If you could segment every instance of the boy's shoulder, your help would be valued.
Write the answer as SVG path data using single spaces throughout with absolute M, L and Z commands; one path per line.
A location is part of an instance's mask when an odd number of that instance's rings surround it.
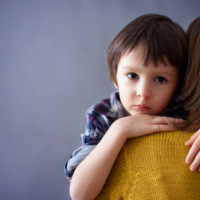
M 123 112 L 124 114 L 124 110 L 122 106 L 119 98 L 119 94 L 118 91 L 115 91 L 111 93 L 110 98 L 104 99 L 96 103 L 89 108 L 86 113 L 88 114 L 86 115 L 90 115 L 92 114 L 93 116 L 104 115 L 108 117 L 114 118 L 118 118 L 118 114 Z
M 108 99 L 104 99 L 98 102 L 91 106 L 88 110 L 89 110 L 103 114 L 111 110 L 112 108 L 111 101 L 110 103 L 110 98 L 106 98 Z

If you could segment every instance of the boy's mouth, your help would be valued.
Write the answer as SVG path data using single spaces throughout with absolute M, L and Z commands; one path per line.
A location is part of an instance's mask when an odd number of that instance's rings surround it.
M 137 104 L 139 105 L 134 105 L 134 109 L 138 111 L 149 111 L 150 109 L 151 108 L 143 104 Z

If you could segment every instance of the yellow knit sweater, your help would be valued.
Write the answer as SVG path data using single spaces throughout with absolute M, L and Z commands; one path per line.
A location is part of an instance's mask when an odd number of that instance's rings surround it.
M 188 165 L 185 162 L 185 158 L 188 152 L 189 148 L 184 145 L 185 141 L 187 141 L 193 133 L 180 132 L 176 131 L 177 132 L 169 132 L 157 133 L 146 136 L 128 140 L 122 149 L 114 165 L 110 175 L 103 189 L 96 200 L 200 200 L 200 172 L 191 172 Z

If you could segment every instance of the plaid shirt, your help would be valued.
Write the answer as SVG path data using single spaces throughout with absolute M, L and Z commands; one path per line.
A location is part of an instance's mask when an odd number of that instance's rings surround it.
M 111 94 L 111 95 L 110 99 L 105 99 L 91 107 L 87 110 L 86 114 L 87 120 L 86 129 L 85 133 L 81 134 L 81 141 L 83 145 L 94 145 L 98 144 L 98 143 L 107 131 L 111 125 L 115 120 L 123 117 L 127 115 L 120 101 L 119 97 L 119 93 L 116 91 Z
M 97 145 L 109 128 L 114 121 L 120 118 L 127 116 L 127 113 L 121 104 L 118 91 L 114 91 L 111 95 L 109 99 L 102 100 L 102 101 L 89 108 L 86 113 L 87 121 L 85 133 L 81 133 L 81 138 L 82 146 L 75 150 L 70 157 L 65 166 L 65 174 L 69 180 L 70 179 L 74 171 L 77 166 L 94 148 Z M 164 116 L 180 118 L 185 118 L 186 114 L 187 114 L 180 104 L 177 102 L 177 98 L 173 98 L 166 110 L 159 115 Z

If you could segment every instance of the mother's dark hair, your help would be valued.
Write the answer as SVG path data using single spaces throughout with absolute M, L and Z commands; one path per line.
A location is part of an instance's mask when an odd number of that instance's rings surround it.
M 189 131 L 194 131 L 200 128 L 200 16 L 199 16 L 190 24 L 187 30 L 187 34 L 189 39 L 188 52 L 188 65 L 184 82 L 183 83 L 183 87 L 181 92 L 180 99 L 183 103 L 185 108 L 189 111 L 189 113 L 185 126 L 184 130 Z

